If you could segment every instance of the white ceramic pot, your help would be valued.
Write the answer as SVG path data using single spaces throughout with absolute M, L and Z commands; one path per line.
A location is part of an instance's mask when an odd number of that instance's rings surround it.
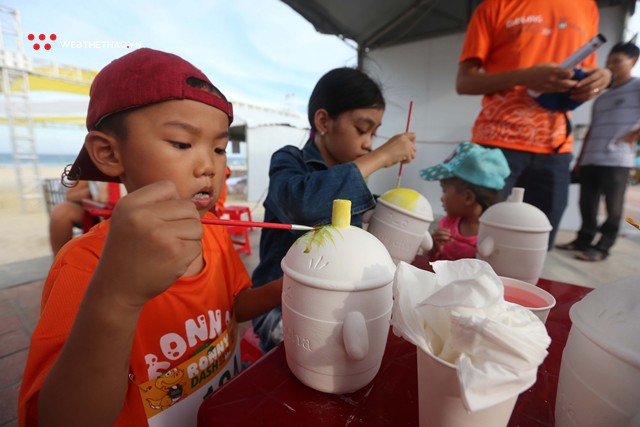
M 488 262 L 499 276 L 515 278 L 535 285 L 539 279 L 547 253 L 549 234 L 552 227 L 545 214 L 533 205 L 523 202 L 524 189 L 515 187 L 507 201 L 495 204 L 487 209 L 479 218 L 480 224 L 478 234 L 478 258 Z
M 370 217 L 367 230 L 381 241 L 389 252 L 395 263 L 403 261 L 411 264 L 419 249 L 430 250 L 432 246 L 432 240 L 428 229 L 433 220 L 433 212 L 431 206 L 425 197 L 416 191 L 408 188 L 396 188 L 388 191 L 378 198 L 377 203 Z
M 599 287 L 569 309 L 572 326 L 563 352 L 558 383 L 555 413 L 556 427 L 640 426 L 640 336 L 637 331 L 640 324 L 640 277 L 631 277 Z
M 336 200 L 334 204 L 333 224 L 305 234 L 292 245 L 281 264 L 284 275 L 282 303 L 282 314 L 285 350 L 287 363 L 294 375 L 306 385 L 319 391 L 338 394 L 356 391 L 369 383 L 378 372 L 386 344 L 392 305 L 392 282 L 395 271 L 395 265 L 384 245 L 372 235 L 357 227 L 350 226 L 350 201 Z

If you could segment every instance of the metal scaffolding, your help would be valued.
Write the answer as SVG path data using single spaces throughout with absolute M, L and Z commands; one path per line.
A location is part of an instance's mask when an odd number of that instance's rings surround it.
M 0 124 L 7 123 L 12 150 L 12 156 L 20 198 L 21 209 L 24 213 L 42 207 L 43 202 L 42 181 L 40 173 L 34 126 L 46 126 L 56 123 L 64 123 L 82 126 L 85 117 L 70 117 L 62 115 L 57 117 L 33 117 L 29 91 L 49 91 L 82 94 L 88 95 L 91 83 L 98 71 L 57 64 L 51 61 L 34 61 L 24 53 L 19 11 L 0 5 L 0 74 L 3 100 L 5 109 L 5 117 L 0 117 Z
M 6 116 L 12 148 L 12 154 L 20 197 L 21 208 L 23 212 L 32 209 L 32 205 L 41 205 L 42 201 L 41 182 L 36 144 L 31 114 L 29 95 L 28 64 L 27 58 L 24 53 L 20 25 L 20 16 L 18 11 L 0 5 L 0 68 L 2 83 L 2 94 L 4 99 Z

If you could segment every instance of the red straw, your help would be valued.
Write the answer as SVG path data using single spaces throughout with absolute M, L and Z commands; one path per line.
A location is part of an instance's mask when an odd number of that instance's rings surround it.
M 413 100 L 411 100 L 409 106 L 407 121 L 406 128 L 405 132 L 409 132 L 411 117 L 413 104 Z M 400 187 L 400 183 L 403 167 L 403 163 L 401 162 L 399 167 L 399 171 L 397 181 L 396 188 Z
M 238 226 L 254 227 L 263 228 L 286 229 L 310 231 L 316 229 L 313 227 L 294 224 L 285 224 L 279 223 L 259 222 L 223 219 L 202 218 L 200 223 L 211 225 Z M 90 215 L 105 217 L 111 217 L 112 211 L 108 209 L 100 209 L 94 208 L 89 211 Z

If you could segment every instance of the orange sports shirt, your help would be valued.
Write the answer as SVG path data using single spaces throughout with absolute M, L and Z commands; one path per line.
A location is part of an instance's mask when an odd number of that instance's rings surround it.
M 477 8 L 468 27 L 462 52 L 459 62 L 474 58 L 480 59 L 484 70 L 489 73 L 497 73 L 549 62 L 560 63 L 598 33 L 599 14 L 595 0 L 485 0 Z M 536 153 L 572 152 L 572 138 L 566 135 L 566 121 L 563 113 L 550 111 L 539 106 L 527 93 L 527 87 L 520 86 L 483 96 L 482 107 L 473 128 L 471 141 L 480 144 Z M 581 66 L 595 67 L 595 53 L 585 60 Z
M 204 396 L 239 372 L 239 346 L 236 322 L 232 312 L 234 298 L 240 291 L 250 286 L 250 279 L 224 228 L 216 226 L 204 226 L 203 253 L 205 268 L 196 276 L 181 278 L 166 291 L 146 304 L 140 316 L 133 344 L 130 364 L 129 383 L 125 404 L 117 421 L 116 426 L 163 425 L 195 426 L 197 411 Z M 104 221 L 65 246 L 55 260 L 44 286 L 40 320 L 33 334 L 19 399 L 19 426 L 37 425 L 37 397 L 46 376 L 59 354 L 69 333 L 85 291 L 97 264 L 108 230 L 110 221 Z M 109 352 L 109 341 L 107 336 L 104 343 L 104 351 Z M 98 375 L 95 379 L 95 387 L 100 387 L 101 379 Z

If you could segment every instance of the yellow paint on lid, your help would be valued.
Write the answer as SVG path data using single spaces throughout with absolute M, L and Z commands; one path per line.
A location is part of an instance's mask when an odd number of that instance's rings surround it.
M 415 212 L 417 208 L 418 203 L 420 200 L 420 195 L 417 191 L 407 188 L 398 188 L 387 191 L 379 198 L 388 202 L 393 205 L 400 207 L 407 210 L 411 212 Z
M 333 201 L 332 218 L 332 225 L 337 228 L 346 228 L 350 226 L 351 212 L 351 201 L 349 200 L 337 199 Z

